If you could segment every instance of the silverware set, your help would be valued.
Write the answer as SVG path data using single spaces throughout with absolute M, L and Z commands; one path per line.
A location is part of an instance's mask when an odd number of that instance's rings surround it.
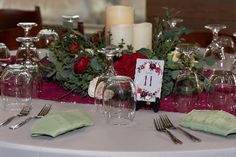
M 13 130 L 18 128 L 22 126 L 28 122 L 32 119 L 42 118 L 43 117 L 48 114 L 50 110 L 52 105 L 50 104 L 45 104 L 44 106 L 37 115 L 31 116 L 27 118 L 21 122 L 17 124 L 11 126 L 8 128 Z M 18 117 L 21 117 L 29 115 L 29 114 L 31 110 L 31 106 L 27 105 L 25 105 L 18 114 L 11 117 L 7 119 L 0 123 L 0 126 L 4 126 L 8 124 L 14 119 Z
M 182 144 L 183 142 L 173 135 L 169 130 L 178 130 L 182 132 L 183 134 L 194 142 L 201 142 L 201 139 L 200 139 L 193 135 L 189 133 L 180 127 L 176 126 L 174 126 L 172 122 L 170 120 L 167 115 L 163 114 L 158 116 L 160 117 L 155 119 L 154 120 L 154 125 L 157 131 L 166 133 L 175 144 Z

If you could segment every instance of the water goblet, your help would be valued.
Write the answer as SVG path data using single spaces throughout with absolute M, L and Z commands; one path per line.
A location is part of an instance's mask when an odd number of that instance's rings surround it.
M 107 67 L 105 71 L 101 75 L 98 79 L 96 85 L 94 93 L 94 103 L 96 107 L 97 111 L 102 112 L 103 112 L 102 105 L 102 94 L 107 81 L 111 76 L 117 75 L 115 70 L 113 66 L 113 58 L 118 52 L 119 48 L 117 46 L 113 45 L 109 45 L 101 50 L 99 52 L 104 54 L 106 58 L 107 62 Z
M 22 28 L 24 31 L 24 36 L 27 37 L 29 36 L 30 32 L 31 29 L 33 29 L 31 28 L 36 26 L 38 25 L 34 22 L 21 22 L 17 24 L 17 26 Z
M 136 102 L 136 92 L 134 83 L 132 79 L 128 77 L 124 76 L 111 76 L 107 81 L 103 94 L 103 100 L 104 114 L 108 124 L 119 125 L 126 125 L 131 124 L 135 116 Z

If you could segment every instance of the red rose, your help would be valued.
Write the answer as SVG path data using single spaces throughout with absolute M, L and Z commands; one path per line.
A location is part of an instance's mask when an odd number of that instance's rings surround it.
M 72 52 L 76 52 L 80 47 L 80 45 L 75 43 L 74 43 L 70 46 L 69 51 Z
M 74 71 L 76 74 L 80 74 L 84 73 L 87 69 L 88 67 L 89 61 L 87 57 L 82 57 L 77 61 L 75 62 L 74 67 Z
M 116 71 L 119 74 L 117 75 L 122 75 L 127 76 L 133 78 L 134 78 L 135 72 L 135 70 L 137 58 L 147 59 L 148 58 L 144 55 L 140 53 L 136 52 L 137 53 L 128 54 L 124 54 L 120 57 L 121 58 L 114 63 L 114 67 Z

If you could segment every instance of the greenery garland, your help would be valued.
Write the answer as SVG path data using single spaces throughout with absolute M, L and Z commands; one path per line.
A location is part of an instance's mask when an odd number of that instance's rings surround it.
M 98 76 L 102 73 L 106 66 L 106 61 L 103 54 L 99 53 L 98 50 L 105 46 L 105 42 L 104 31 L 93 34 L 83 35 L 75 31 L 70 31 L 60 38 L 60 40 L 53 44 L 49 48 L 50 52 L 48 58 L 49 63 L 43 66 L 47 78 L 50 78 L 57 81 L 65 88 L 79 93 L 82 95 L 87 95 L 87 91 L 89 86 L 89 82 L 93 79 Z M 162 19 L 156 16 L 154 27 L 153 40 L 153 50 L 145 49 L 141 49 L 137 51 L 151 59 L 157 59 L 165 61 L 165 65 L 162 88 L 162 97 L 168 96 L 172 92 L 175 80 L 178 73 L 182 67 L 177 65 L 181 65 L 186 59 L 182 57 L 178 62 L 173 62 L 173 55 L 172 51 L 174 51 L 177 45 L 182 42 L 181 37 L 191 31 L 184 27 L 176 27 L 171 29 L 167 21 L 174 17 L 178 13 L 173 9 L 169 9 L 165 8 L 166 12 L 166 16 Z M 194 63 L 196 64 L 191 64 L 191 68 L 199 71 L 204 66 L 203 59 L 196 54 L 195 59 L 199 61 Z M 120 46 L 124 49 L 116 57 L 117 60 L 123 54 L 132 53 L 132 46 L 128 46 L 125 50 L 123 46 L 124 44 L 122 40 Z M 212 59 L 207 59 L 210 60 L 212 63 Z M 190 66 L 190 63 L 186 66 Z M 76 68 L 77 65 L 80 68 Z

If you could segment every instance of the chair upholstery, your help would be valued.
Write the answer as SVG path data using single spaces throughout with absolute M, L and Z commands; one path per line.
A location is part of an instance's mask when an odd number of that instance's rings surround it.
M 22 22 L 34 22 L 38 24 L 38 26 L 33 28 L 30 33 L 32 37 L 33 36 L 36 36 L 38 32 L 42 27 L 42 19 L 40 11 L 40 9 L 37 5 L 35 8 L 35 10 L 31 11 L 22 10 L 10 9 L 0 9 L 0 42 L 1 42 L 5 43 L 8 47 L 10 49 L 17 49 L 19 45 L 16 41 L 16 38 L 20 36 L 24 36 L 24 32 L 22 28 L 18 27 L 17 28 L 17 23 Z

